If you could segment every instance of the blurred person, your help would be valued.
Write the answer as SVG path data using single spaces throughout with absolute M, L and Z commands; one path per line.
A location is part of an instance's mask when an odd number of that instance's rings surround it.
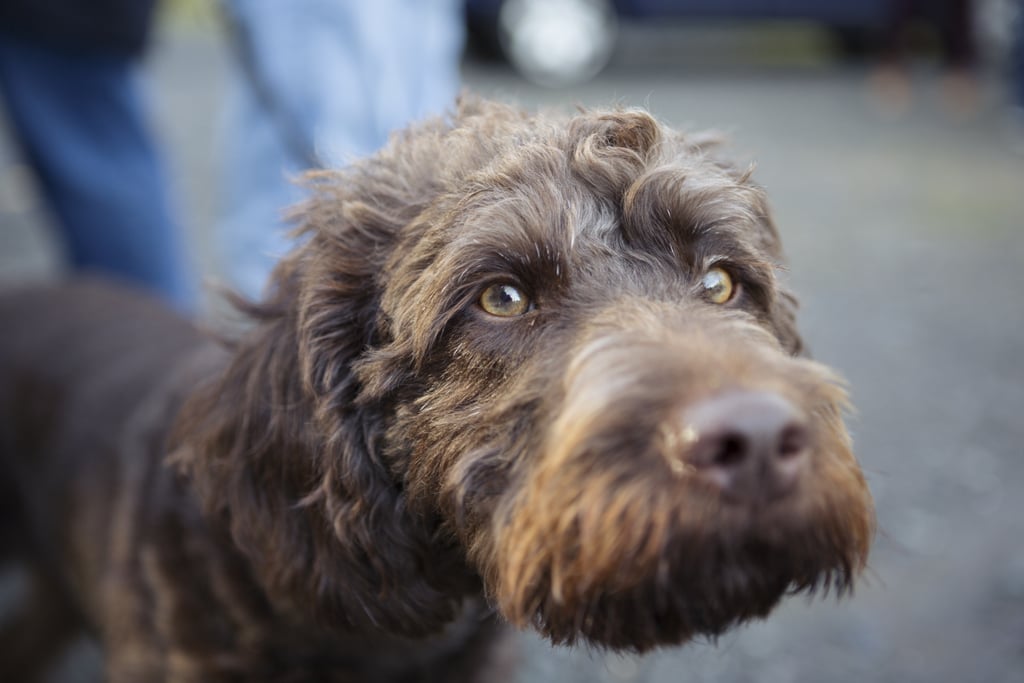
M 942 91 L 944 106 L 955 118 L 962 119 L 970 117 L 978 107 L 979 89 L 974 72 L 977 57 L 974 36 L 972 0 L 892 0 L 890 17 L 884 39 L 882 62 L 872 75 L 870 81 L 873 90 L 887 110 L 896 115 L 904 115 L 911 109 L 913 93 L 907 66 L 911 43 L 911 31 L 916 23 L 922 21 L 933 26 L 937 34 L 940 57 L 943 63 Z
M 453 104 L 459 85 L 459 64 L 463 42 L 462 3 L 458 0 L 290 0 L 223 0 L 230 37 L 238 57 L 229 95 L 225 139 L 222 215 L 216 237 L 219 259 L 230 286 L 248 298 L 259 299 L 276 259 L 292 247 L 283 215 L 305 195 L 295 181 L 302 172 L 315 167 L 340 167 L 379 149 L 393 131 L 430 114 L 438 114 Z
M 73 268 L 103 272 L 140 285 L 164 297 L 184 313 L 194 309 L 195 289 L 187 264 L 183 236 L 173 211 L 169 188 L 154 139 L 148 129 L 139 72 L 140 62 L 151 28 L 155 0 L 0 0 L 0 87 L 17 143 L 37 176 L 42 193 L 53 211 Z
M 1011 87 L 1012 104 L 1011 109 L 1012 125 L 1014 126 L 1015 144 L 1018 151 L 1024 151 L 1024 3 L 1015 15 L 1015 26 L 1011 73 L 1012 82 Z

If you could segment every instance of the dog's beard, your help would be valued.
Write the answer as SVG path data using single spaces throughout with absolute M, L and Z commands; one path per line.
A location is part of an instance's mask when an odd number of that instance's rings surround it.
M 684 482 L 646 480 L 623 472 L 607 475 L 606 480 L 567 468 L 544 484 L 525 487 L 503 521 L 496 521 L 495 559 L 488 576 L 490 589 L 502 613 L 516 625 L 531 625 L 556 643 L 572 643 L 582 639 L 599 646 L 640 651 L 701 636 L 714 636 L 745 620 L 765 616 L 788 590 L 848 589 L 864 561 L 869 521 L 839 517 L 839 510 L 864 509 L 862 500 L 841 500 L 845 491 L 830 497 L 828 509 L 811 510 L 807 501 L 778 504 L 760 511 L 729 509 Z

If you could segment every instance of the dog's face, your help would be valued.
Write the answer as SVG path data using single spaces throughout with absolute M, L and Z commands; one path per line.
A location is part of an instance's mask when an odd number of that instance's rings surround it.
M 845 396 L 827 369 L 800 357 L 791 297 L 776 281 L 781 252 L 762 192 L 742 174 L 710 158 L 705 148 L 639 112 L 585 113 L 569 120 L 530 119 L 497 105 L 469 103 L 450 126 L 436 124 L 397 141 L 342 182 L 326 175 L 306 217 L 311 239 L 280 275 L 299 281 L 299 351 L 325 440 L 326 476 L 320 494 L 343 544 L 368 514 L 361 556 L 384 573 L 399 563 L 430 575 L 433 553 L 455 558 L 481 577 L 489 601 L 511 622 L 534 627 L 553 641 L 639 650 L 721 632 L 736 623 L 766 614 L 787 590 L 849 586 L 865 562 L 874 523 L 870 497 L 841 420 Z M 375 492 L 355 505 L 343 500 L 369 488 Z M 417 530 L 394 543 L 394 528 Z M 442 569 L 426 582 L 444 584 Z

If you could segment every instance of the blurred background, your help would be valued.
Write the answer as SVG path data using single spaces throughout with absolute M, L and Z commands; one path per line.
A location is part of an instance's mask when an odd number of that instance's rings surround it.
M 742 628 L 718 640 L 636 658 L 551 648 L 527 634 L 523 681 L 712 681 L 716 683 L 852 681 L 1021 683 L 1024 679 L 1024 125 L 1020 96 L 1021 5 L 1011 0 L 906 3 L 899 0 L 466 0 L 466 50 L 457 66 L 462 87 L 528 107 L 643 106 L 674 127 L 725 131 L 735 157 L 758 164 L 755 178 L 768 189 L 791 262 L 791 281 L 802 300 L 802 329 L 814 355 L 848 378 L 858 413 L 850 419 L 856 446 L 876 500 L 880 525 L 869 572 L 850 600 L 792 598 L 767 621 Z M 238 59 L 221 11 L 205 2 L 180 0 L 162 4 L 143 67 L 149 109 L 189 256 L 205 281 L 231 281 L 215 243 L 223 199 L 225 109 Z M 9 121 L 0 123 L 0 285 L 52 279 L 69 270 L 60 232 Z M 88 649 L 67 664 L 65 680 L 87 680 Z M 195 307 L 208 318 L 221 308 L 204 294 Z

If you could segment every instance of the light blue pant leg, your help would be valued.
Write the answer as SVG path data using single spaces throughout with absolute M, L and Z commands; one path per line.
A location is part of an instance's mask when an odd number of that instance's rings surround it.
M 183 311 L 191 311 L 195 304 L 195 284 L 186 263 L 184 240 L 171 207 L 168 184 L 154 142 L 146 125 L 135 62 L 131 58 L 67 52 L 0 34 L 0 84 L 17 137 L 41 182 L 42 189 L 57 218 L 75 268 L 100 271 L 137 283 L 159 294 Z
M 258 86 L 254 87 L 239 68 L 230 96 L 225 136 L 226 147 L 223 218 L 217 230 L 220 258 L 230 284 L 251 298 L 260 296 L 274 262 L 292 246 L 280 216 L 303 196 L 292 180 L 309 168 L 312 158 L 329 167 L 341 166 L 380 149 L 391 132 L 427 115 L 441 113 L 452 106 L 459 87 L 458 67 L 462 46 L 461 4 L 456 0 L 255 0 L 225 0 L 226 7 L 241 28 Z

